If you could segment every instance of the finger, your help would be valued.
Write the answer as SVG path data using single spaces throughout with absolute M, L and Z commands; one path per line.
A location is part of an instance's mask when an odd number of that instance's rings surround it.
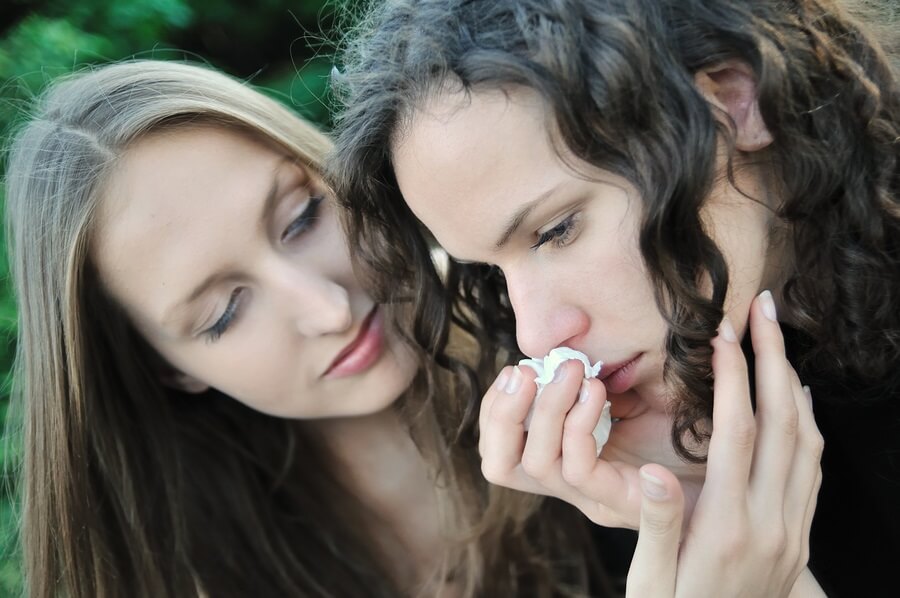
M 674 475 L 662 466 L 652 464 L 641 467 L 640 474 L 643 497 L 641 507 L 639 537 L 627 578 L 626 597 L 668 598 L 675 595 L 677 566 L 683 516 L 684 500 L 680 485 Z
M 580 494 L 591 501 L 590 509 L 584 511 L 593 522 L 609 527 L 621 527 L 637 529 L 639 525 L 642 496 L 638 471 L 634 466 L 620 461 L 609 462 L 601 458 L 595 460 L 595 466 L 583 483 L 575 487 Z
M 577 401 L 565 419 L 562 442 L 562 475 L 566 482 L 577 487 L 583 484 L 594 469 L 597 461 L 597 445 L 593 433 L 599 422 L 606 400 L 606 392 L 605 385 L 595 378 L 582 382 Z
M 798 430 L 798 410 L 794 395 L 795 391 L 803 393 L 798 383 L 795 390 L 791 369 L 786 357 L 783 337 L 777 321 L 776 308 L 771 293 L 766 290 L 753 301 L 750 312 L 750 330 L 756 362 L 756 406 L 757 434 L 750 483 L 754 496 L 763 503 L 760 507 L 769 513 L 776 513 L 782 509 L 785 487 L 792 465 Z
M 804 521 L 801 538 L 801 558 L 799 564 L 805 567 L 808 563 L 810 552 L 810 541 L 811 527 L 816 508 L 818 494 L 821 487 L 822 479 L 822 471 L 820 466 L 817 471 L 816 479 L 811 490 Z
M 809 530 L 817 499 L 818 492 L 821 481 L 821 459 L 824 443 L 812 414 L 810 393 L 801 388 L 799 379 L 793 374 L 796 390 L 794 394 L 799 417 L 797 446 L 793 456 L 792 470 L 786 491 L 784 510 L 786 522 L 803 522 L 787 524 L 789 534 L 800 534 L 799 540 L 808 550 Z
M 499 373 L 493 384 L 489 387 L 482 400 L 479 413 L 479 431 L 478 446 L 479 454 L 481 454 L 485 435 L 486 422 L 488 418 L 492 405 L 497 396 L 504 394 L 504 390 L 512 374 L 513 370 L 513 366 L 505 366 Z
M 514 366 L 503 391 L 494 398 L 489 411 L 484 420 L 482 451 L 482 471 L 486 479 L 496 484 L 512 487 L 512 474 L 521 461 L 525 440 L 524 422 L 536 394 L 533 371 L 528 368 Z
M 717 337 L 712 341 L 713 349 L 712 364 L 714 379 L 713 429 L 710 442 L 707 464 L 707 482 L 704 487 L 710 492 L 724 491 L 730 496 L 746 496 L 755 440 L 756 427 L 750 400 L 747 365 L 731 322 L 726 315 L 721 324 Z
M 580 361 L 568 360 L 557 368 L 553 382 L 544 387 L 543 391 L 535 403 L 522 458 L 522 466 L 526 473 L 543 483 L 543 478 L 548 478 L 552 470 L 558 467 L 561 458 L 563 429 L 567 414 L 576 402 L 583 378 L 584 366 Z

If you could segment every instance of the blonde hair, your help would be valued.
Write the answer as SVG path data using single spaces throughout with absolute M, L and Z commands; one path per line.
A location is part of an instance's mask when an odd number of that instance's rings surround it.
M 328 451 L 305 425 L 260 414 L 213 391 L 189 400 L 159 382 L 160 358 L 150 349 L 100 283 L 91 261 L 93 218 L 109 173 L 132 144 L 159 129 L 178 126 L 224 126 L 276 144 L 315 172 L 332 145 L 327 137 L 283 106 L 241 82 L 205 67 L 171 62 L 130 61 L 59 79 L 42 98 L 37 112 L 13 140 L 7 171 L 7 220 L 12 272 L 19 303 L 19 338 L 13 397 L 24 407 L 23 547 L 29 595 L 42 598 L 60 593 L 70 597 L 211 595 L 393 596 L 398 594 L 361 522 L 365 511 L 333 474 Z M 501 490 L 489 490 L 479 476 L 475 448 L 452 446 L 463 408 L 448 406 L 456 386 L 448 372 L 434 373 L 432 362 L 426 361 L 413 389 L 431 389 L 404 413 L 414 438 L 443 476 L 441 499 L 448 522 L 462 526 L 459 541 L 447 554 L 440 575 L 455 575 L 467 596 L 480 592 L 515 593 L 523 581 L 537 580 L 534 595 L 549 595 L 573 579 L 582 580 L 581 557 L 563 554 L 578 544 L 566 535 L 565 513 L 552 526 L 533 523 L 541 501 Z M 555 577 L 550 559 L 563 558 L 567 572 Z M 428 410 L 432 396 L 444 403 L 433 413 Z M 528 535 L 539 540 L 535 547 L 522 540 Z

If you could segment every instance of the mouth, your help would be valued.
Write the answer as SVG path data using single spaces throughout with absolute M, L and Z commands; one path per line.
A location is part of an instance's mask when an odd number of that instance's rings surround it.
M 636 366 L 643 355 L 643 352 L 625 361 L 605 366 L 598 377 L 606 386 L 608 392 L 615 394 L 620 394 L 625 392 L 631 388 L 635 381 Z
M 384 335 L 383 318 L 376 304 L 362 322 L 359 331 L 354 339 L 339 352 L 322 375 L 323 378 L 339 378 L 357 374 L 369 368 L 380 358 L 384 348 Z

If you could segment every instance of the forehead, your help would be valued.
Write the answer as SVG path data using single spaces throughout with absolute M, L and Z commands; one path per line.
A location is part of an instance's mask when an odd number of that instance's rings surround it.
M 202 270 L 228 259 L 256 224 L 262 202 L 284 157 L 272 149 L 243 135 L 216 128 L 197 128 L 155 134 L 139 141 L 125 153 L 115 168 L 100 204 L 92 253 L 103 282 L 138 320 L 155 318 L 154 309 L 178 292 L 183 292 L 205 274 Z
M 439 92 L 415 112 L 392 146 L 392 155 L 396 177 L 404 198 L 411 209 L 451 254 L 461 258 L 490 249 L 483 241 L 496 236 L 508 217 L 523 203 L 558 184 L 572 178 L 573 174 L 560 160 L 548 131 L 545 104 L 534 92 L 522 88 L 510 91 Z

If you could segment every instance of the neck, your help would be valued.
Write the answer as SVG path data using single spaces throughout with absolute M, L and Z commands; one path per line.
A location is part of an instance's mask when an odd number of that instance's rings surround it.
M 354 489 L 365 495 L 394 488 L 400 485 L 409 487 L 428 486 L 425 471 L 425 463 L 419 451 L 411 439 L 409 431 L 394 407 L 379 412 L 362 416 L 330 419 L 315 422 L 315 428 L 344 471 L 344 475 Z M 391 480 L 392 484 L 386 484 L 384 480 Z
M 384 411 L 366 416 L 319 421 L 315 422 L 316 432 L 322 436 L 341 470 L 340 477 L 369 513 L 368 528 L 396 581 L 403 587 L 417 587 L 434 572 L 445 546 L 442 534 L 433 471 L 412 440 L 408 429 L 394 407 Z

